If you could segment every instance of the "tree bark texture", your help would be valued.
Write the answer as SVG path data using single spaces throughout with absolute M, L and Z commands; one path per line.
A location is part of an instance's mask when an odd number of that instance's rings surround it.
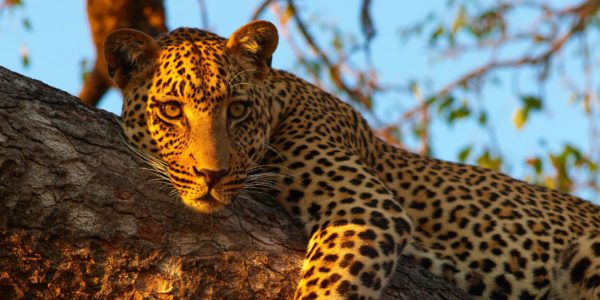
M 180 298 L 201 299 L 286 299 L 293 295 L 304 253 L 306 239 L 300 227 L 276 204 L 265 200 L 238 202 L 218 213 L 207 215 L 198 214 L 188 209 L 153 180 L 155 176 L 124 145 L 117 117 L 109 113 L 84 105 L 73 96 L 0 67 L 0 294 L 1 298 Z M 391 299 L 466 299 L 465 293 L 407 261 L 402 261 L 386 296 Z

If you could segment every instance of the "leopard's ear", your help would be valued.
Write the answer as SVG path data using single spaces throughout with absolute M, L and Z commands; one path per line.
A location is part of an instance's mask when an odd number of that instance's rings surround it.
M 125 88 L 128 82 L 136 75 L 140 74 L 153 66 L 158 53 L 158 46 L 155 40 L 151 37 L 143 32 L 131 29 L 119 29 L 109 34 L 104 43 L 104 54 L 107 62 L 109 75 L 121 90 Z
M 271 23 L 266 21 L 258 20 L 249 23 L 236 30 L 229 38 L 226 47 L 227 53 L 242 55 L 251 61 L 257 70 L 256 75 L 259 79 L 263 78 L 268 69 L 271 65 L 272 56 L 278 44 L 278 33 L 276 27 Z

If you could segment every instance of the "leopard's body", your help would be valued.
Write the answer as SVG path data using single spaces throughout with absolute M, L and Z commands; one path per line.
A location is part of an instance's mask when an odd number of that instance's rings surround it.
M 297 299 L 355 298 L 378 299 L 390 278 L 400 254 L 413 259 L 422 266 L 454 283 L 472 295 L 484 299 L 532 299 L 536 298 L 577 299 L 600 299 L 600 207 L 575 197 L 523 182 L 484 168 L 442 161 L 412 153 L 392 146 L 376 137 L 360 114 L 335 97 L 291 74 L 270 67 L 270 60 L 277 43 L 277 32 L 271 23 L 259 21 L 244 26 L 227 39 L 197 29 L 178 29 L 155 40 L 138 32 L 120 31 L 113 33 L 106 42 L 106 54 L 112 76 L 124 94 L 123 116 L 126 133 L 134 146 L 160 158 L 183 202 L 201 212 L 213 211 L 235 199 L 240 201 L 258 190 L 275 186 L 279 191 L 276 199 L 289 213 L 303 222 L 310 239 L 296 295 Z

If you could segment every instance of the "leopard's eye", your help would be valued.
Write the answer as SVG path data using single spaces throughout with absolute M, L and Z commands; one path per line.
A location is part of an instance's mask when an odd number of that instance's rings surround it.
M 235 119 L 239 119 L 245 116 L 247 112 L 248 108 L 248 104 L 245 102 L 240 101 L 236 101 L 232 103 L 231 103 L 228 108 L 228 116 L 231 118 Z
M 181 118 L 183 113 L 182 107 L 180 103 L 175 101 L 170 101 L 160 105 L 160 111 L 161 113 L 166 119 L 173 120 Z

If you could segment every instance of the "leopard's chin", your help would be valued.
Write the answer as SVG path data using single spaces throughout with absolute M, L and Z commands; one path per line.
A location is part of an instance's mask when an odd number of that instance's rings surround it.
M 229 204 L 229 201 L 221 196 L 213 190 L 201 196 L 181 196 L 183 203 L 187 206 L 201 213 L 210 213 L 215 212 L 220 210 L 228 204 Z

